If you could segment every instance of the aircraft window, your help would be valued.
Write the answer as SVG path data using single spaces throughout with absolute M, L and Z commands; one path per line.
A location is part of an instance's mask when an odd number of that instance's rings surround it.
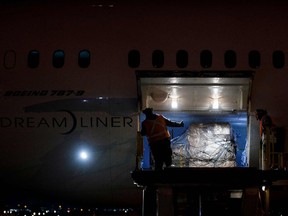
M 249 65 L 250 67 L 256 69 L 254 68 L 258 68 L 260 67 L 261 59 L 260 52 L 256 50 L 253 50 L 249 52 Z
M 64 51 L 60 50 L 58 50 L 54 52 L 53 55 L 53 65 L 55 68 L 59 68 L 63 67 L 64 63 L 65 56 Z
M 164 55 L 163 51 L 159 50 L 154 50 L 152 56 L 152 63 L 153 67 L 158 68 L 159 68 L 163 67 L 164 63 Z
M 236 55 L 235 51 L 231 50 L 227 50 L 225 53 L 224 58 L 224 62 L 226 67 L 229 68 L 234 68 L 236 65 Z
M 187 67 L 188 63 L 188 55 L 187 51 L 183 50 L 179 50 L 176 55 L 176 63 L 179 68 L 183 68 Z
M 283 68 L 285 64 L 285 55 L 283 51 L 277 50 L 278 51 L 274 51 L 273 54 L 273 65 L 274 67 L 280 69 L 278 68 Z
M 79 52 L 78 61 L 78 65 L 82 68 L 87 68 L 90 64 L 90 52 L 87 50 L 82 50 Z
M 139 67 L 140 63 L 140 52 L 137 50 L 131 50 L 128 54 L 128 63 L 129 67 L 134 68 L 135 68 Z
M 209 50 L 203 50 L 200 54 L 200 63 L 203 68 L 210 68 L 212 65 L 212 52 Z
M 14 50 L 10 50 L 6 52 L 4 56 L 4 67 L 7 69 L 11 69 L 15 67 L 16 65 L 16 52 Z
M 28 67 L 33 68 L 37 68 L 39 65 L 40 54 L 39 51 L 33 50 L 31 50 L 28 54 Z

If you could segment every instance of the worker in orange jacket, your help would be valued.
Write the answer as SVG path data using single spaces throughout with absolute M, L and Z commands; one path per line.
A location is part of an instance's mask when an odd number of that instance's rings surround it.
M 162 115 L 153 113 L 153 108 L 147 108 L 142 112 L 146 115 L 146 119 L 142 122 L 141 135 L 147 137 L 149 144 L 155 163 L 155 170 L 162 170 L 164 163 L 168 167 L 172 165 L 172 152 L 170 139 L 170 135 L 167 127 L 183 127 L 184 125 L 183 121 L 179 122 L 170 121 L 170 120 L 166 118 Z

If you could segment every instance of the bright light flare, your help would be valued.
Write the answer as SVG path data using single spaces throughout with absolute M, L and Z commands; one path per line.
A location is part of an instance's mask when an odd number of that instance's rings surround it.
M 213 98 L 212 107 L 214 109 L 219 109 L 219 102 L 218 98 Z
M 212 109 L 217 110 L 219 109 L 220 105 L 219 101 L 221 90 L 220 88 L 215 86 L 216 87 L 212 87 L 211 89 L 212 103 Z
M 171 108 L 173 109 L 177 109 L 178 107 L 178 100 L 179 96 L 177 87 L 173 87 L 171 93 L 170 92 L 171 104 Z
M 79 155 L 80 159 L 85 160 L 87 160 L 89 156 L 87 151 L 80 151 Z
M 178 102 L 176 98 L 172 98 L 171 107 L 173 109 L 177 109 L 178 107 Z

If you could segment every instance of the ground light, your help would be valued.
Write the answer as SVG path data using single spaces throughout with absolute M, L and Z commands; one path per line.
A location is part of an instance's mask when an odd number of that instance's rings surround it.
M 90 151 L 87 149 L 78 149 L 77 153 L 76 151 L 76 156 L 79 161 L 84 162 L 91 160 L 91 151 Z
M 80 151 L 79 155 L 80 157 L 80 159 L 85 160 L 89 159 L 88 158 L 88 153 L 85 151 Z

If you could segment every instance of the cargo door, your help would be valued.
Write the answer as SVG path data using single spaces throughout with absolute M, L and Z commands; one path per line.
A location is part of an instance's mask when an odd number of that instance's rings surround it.
M 253 71 L 136 71 L 139 105 L 141 110 L 151 106 L 155 112 L 163 114 L 169 119 L 178 121 L 183 120 L 185 124 L 185 128 L 170 128 L 170 133 L 173 139 L 172 144 L 174 148 L 173 152 L 175 165 L 181 167 L 198 166 L 202 167 L 209 166 L 247 166 L 246 156 L 247 124 L 247 113 L 249 109 L 250 99 L 250 93 L 253 77 Z M 200 139 L 202 147 L 206 150 L 198 150 L 207 155 L 207 160 L 202 164 L 203 158 L 194 161 L 197 156 L 193 155 L 196 143 L 190 150 L 186 150 L 193 145 L 186 140 L 193 135 L 186 133 L 190 130 L 200 132 L 202 137 L 212 132 L 214 141 L 217 133 L 230 133 L 233 140 L 229 145 L 235 145 L 229 151 L 235 151 L 235 165 L 226 162 L 216 163 L 215 158 L 225 154 L 222 149 L 208 148 L 207 145 L 210 141 Z M 149 146 L 146 139 L 144 139 L 144 155 L 142 163 L 142 168 L 152 168 Z M 141 113 L 140 122 L 144 120 L 145 116 Z M 226 135 L 222 140 L 221 144 L 227 139 Z M 218 154 L 211 156 L 217 150 Z M 218 132 L 214 130 L 221 128 Z M 207 161 L 214 161 L 213 164 Z M 231 127 L 231 131 L 226 129 Z

